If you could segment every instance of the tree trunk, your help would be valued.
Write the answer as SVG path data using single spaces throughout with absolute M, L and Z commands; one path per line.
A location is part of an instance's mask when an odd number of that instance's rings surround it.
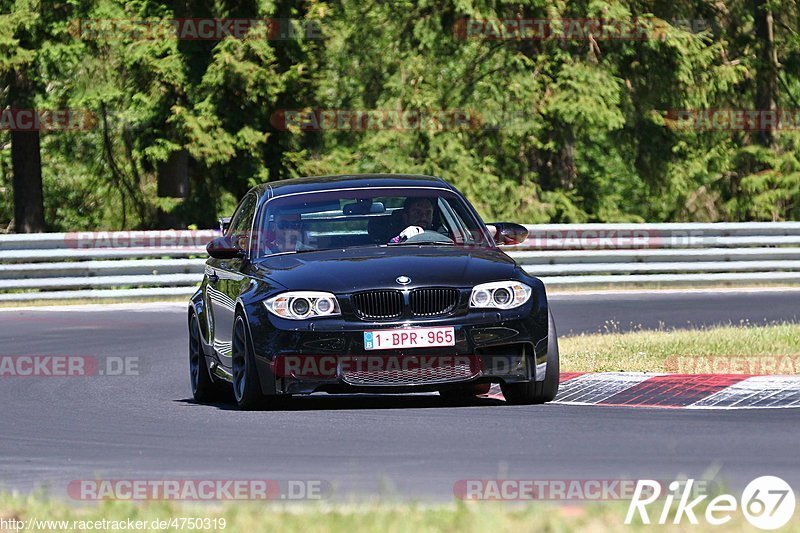
M 157 193 L 159 197 L 164 197 L 186 199 L 188 196 L 188 187 L 189 183 L 188 174 L 189 153 L 185 150 L 179 150 L 171 154 L 167 161 L 158 165 L 158 172 Z M 159 208 L 158 215 L 158 224 L 163 229 L 168 229 L 182 227 L 184 222 L 181 218 L 173 213 L 168 213 Z
M 755 109 L 762 112 L 776 110 L 777 75 L 778 66 L 777 53 L 774 44 L 774 38 L 773 15 L 767 4 L 767 0 L 754 0 L 754 12 L 755 30 L 759 53 L 759 60 L 756 75 L 756 86 Z M 771 127 L 765 129 L 763 123 L 757 137 L 760 145 L 767 147 L 775 147 L 774 133 Z
M 36 233 L 45 231 L 40 145 L 40 133 L 37 129 L 27 131 L 11 130 L 11 142 L 14 202 L 14 228 L 17 233 Z M 32 101 L 29 95 L 32 89 L 22 73 L 16 71 L 10 75 L 9 94 L 9 99 L 12 109 L 28 109 Z

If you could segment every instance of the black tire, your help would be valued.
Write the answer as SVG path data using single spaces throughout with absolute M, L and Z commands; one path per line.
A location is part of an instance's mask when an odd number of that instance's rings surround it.
M 488 393 L 491 387 L 491 383 L 485 383 L 483 384 L 470 385 L 468 386 L 459 388 L 439 390 L 439 393 L 442 398 L 449 400 L 468 400 L 480 395 Z
M 560 367 L 557 332 L 552 314 L 548 310 L 548 338 L 547 367 L 544 381 L 539 382 L 532 380 L 526 383 L 502 384 L 501 389 L 508 403 L 520 405 L 525 404 L 541 404 L 554 400 L 558 392 L 560 377 Z
M 236 402 L 239 407 L 244 410 L 257 410 L 264 409 L 267 405 L 267 398 L 262 392 L 255 363 L 255 359 L 249 334 L 245 319 L 241 314 L 237 313 L 234 324 L 233 332 L 232 357 L 233 389 Z
M 189 323 L 189 358 L 190 384 L 193 396 L 196 402 L 200 403 L 215 402 L 227 400 L 229 396 L 229 388 L 226 383 L 216 381 L 212 378 L 202 346 L 200 327 L 196 314 L 192 313 Z

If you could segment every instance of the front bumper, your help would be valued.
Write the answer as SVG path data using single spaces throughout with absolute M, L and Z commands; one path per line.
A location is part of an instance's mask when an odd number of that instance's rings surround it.
M 264 394 L 307 394 L 315 392 L 427 392 L 483 383 L 513 383 L 544 379 L 547 352 L 548 320 L 546 303 L 541 307 L 530 303 L 515 310 L 497 311 L 464 312 L 457 316 L 412 321 L 374 322 L 334 318 L 312 321 L 294 321 L 278 318 L 257 307 L 247 310 L 259 376 Z M 364 348 L 364 334 L 366 330 L 450 326 L 454 327 L 455 345 L 446 347 L 369 351 Z

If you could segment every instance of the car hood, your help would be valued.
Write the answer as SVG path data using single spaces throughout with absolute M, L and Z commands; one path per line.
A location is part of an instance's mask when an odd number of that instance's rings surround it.
M 425 246 L 402 245 L 391 247 L 359 248 L 315 251 L 268 256 L 257 261 L 253 265 L 257 273 L 292 290 L 318 290 L 339 293 L 345 293 L 368 289 L 432 286 L 468 287 L 485 282 L 512 279 L 516 266 L 515 262 L 502 252 L 495 249 L 472 249 Z M 400 285 L 396 280 L 400 275 L 412 279 L 407 285 Z

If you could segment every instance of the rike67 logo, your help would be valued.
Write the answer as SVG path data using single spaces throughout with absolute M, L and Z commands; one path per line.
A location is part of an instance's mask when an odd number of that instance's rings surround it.
M 694 525 L 698 524 L 699 507 L 705 502 L 705 512 L 701 515 L 709 525 L 722 525 L 730 521 L 739 508 L 751 525 L 762 530 L 773 530 L 785 526 L 793 516 L 796 504 L 795 495 L 790 485 L 781 478 L 773 476 L 762 476 L 751 481 L 745 488 L 739 502 L 731 494 L 721 494 L 706 502 L 708 495 L 701 495 L 691 500 L 694 480 L 690 479 L 683 483 L 676 481 L 669 484 L 669 491 L 664 498 L 660 513 L 652 516 L 655 523 L 665 525 L 673 513 L 673 505 L 677 499 L 672 524 L 681 524 L 684 518 Z M 653 480 L 638 480 L 625 520 L 625 524 L 631 524 L 637 513 L 643 524 L 651 524 L 651 517 L 649 511 L 658 511 L 662 490 L 661 483 Z M 659 500 L 659 504 L 648 507 Z

